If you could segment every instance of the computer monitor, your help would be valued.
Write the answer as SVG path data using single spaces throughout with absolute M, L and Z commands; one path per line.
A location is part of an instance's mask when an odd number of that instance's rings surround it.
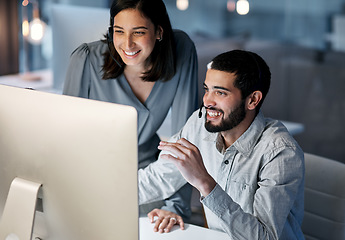
M 65 80 L 71 53 L 79 46 L 83 43 L 93 42 L 104 38 L 103 34 L 106 34 L 110 23 L 110 12 L 109 8 L 103 8 L 80 6 L 76 6 L 60 4 L 53 4 L 51 11 L 51 23 L 53 39 L 53 43 L 52 47 L 53 51 L 52 67 L 53 73 L 53 86 L 56 91 L 61 92 L 63 87 L 64 80 Z
M 0 217 L 0 239 L 12 240 L 45 239 L 83 240 L 108 239 L 135 240 L 139 239 L 138 228 L 137 153 L 137 112 L 132 107 L 86 99 L 0 85 Z M 31 224 L 34 217 L 35 225 Z

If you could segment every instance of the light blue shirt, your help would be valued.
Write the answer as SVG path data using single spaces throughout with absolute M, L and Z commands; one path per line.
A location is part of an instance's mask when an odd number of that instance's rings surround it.
M 209 195 L 201 198 L 209 228 L 226 232 L 233 239 L 299 239 L 304 239 L 301 227 L 304 209 L 304 153 L 282 123 L 278 121 L 264 118 L 263 114 L 260 112 L 247 130 L 237 140 L 230 148 L 224 149 L 223 141 L 219 133 L 209 133 L 204 127 L 205 118 L 198 118 L 198 112 L 195 112 L 180 132 L 172 137 L 171 141 L 175 141 L 183 137 L 198 147 L 201 153 L 207 171 L 216 181 L 217 185 Z M 160 159 L 143 170 L 139 170 L 139 204 L 168 197 L 187 182 L 172 163 Z

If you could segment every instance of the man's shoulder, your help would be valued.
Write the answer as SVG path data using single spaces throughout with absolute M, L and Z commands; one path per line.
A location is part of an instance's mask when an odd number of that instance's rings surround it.
M 265 118 L 265 125 L 264 129 L 263 134 L 267 135 L 276 136 L 283 136 L 288 138 L 292 137 L 288 130 L 282 122 L 276 119 L 269 118 Z
M 291 148 L 297 151 L 301 150 L 300 146 L 282 122 L 278 120 L 269 118 L 265 118 L 265 126 L 263 132 L 262 131 L 261 141 L 263 141 L 267 147 L 278 148 L 276 149 L 283 148 Z
M 199 117 L 199 110 L 197 110 L 193 112 L 191 116 L 190 116 L 185 124 L 183 129 L 185 130 L 189 130 L 194 129 L 194 130 L 203 128 L 204 117 L 203 116 Z
M 205 111 L 202 111 L 202 113 L 200 116 L 200 111 L 196 110 L 189 118 L 186 123 L 182 129 L 180 133 L 180 137 L 186 138 L 188 140 L 194 143 L 202 141 L 206 139 L 213 138 L 214 133 L 212 133 L 208 132 L 205 128 Z

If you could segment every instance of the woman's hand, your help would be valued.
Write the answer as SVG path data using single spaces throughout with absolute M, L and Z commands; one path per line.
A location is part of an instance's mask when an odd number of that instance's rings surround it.
M 178 224 L 183 231 L 184 229 L 184 222 L 181 216 L 178 215 L 172 212 L 160 209 L 155 209 L 148 213 L 148 218 L 150 219 L 151 223 L 155 222 L 155 225 L 153 229 L 154 232 L 164 233 L 168 233 L 172 228 L 173 226 Z M 159 218 L 154 221 L 155 216 Z

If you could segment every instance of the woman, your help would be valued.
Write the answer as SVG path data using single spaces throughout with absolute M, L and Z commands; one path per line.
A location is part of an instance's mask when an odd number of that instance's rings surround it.
M 184 124 L 187 119 L 197 107 L 197 57 L 194 44 L 184 32 L 172 30 L 169 18 L 163 0 L 115 0 L 112 4 L 110 12 L 110 26 L 106 40 L 83 44 L 72 53 L 64 87 L 63 94 L 104 101 L 133 106 L 138 110 L 138 145 L 139 167 L 141 168 L 156 160 L 158 144 L 160 140 L 156 132 L 162 124 L 170 109 L 172 118 L 172 133 L 177 132 Z M 177 204 L 176 201 L 181 203 L 181 196 L 189 203 L 190 194 L 171 197 L 174 205 L 167 209 L 189 216 L 189 207 L 182 204 Z M 166 204 L 171 206 L 171 201 Z

